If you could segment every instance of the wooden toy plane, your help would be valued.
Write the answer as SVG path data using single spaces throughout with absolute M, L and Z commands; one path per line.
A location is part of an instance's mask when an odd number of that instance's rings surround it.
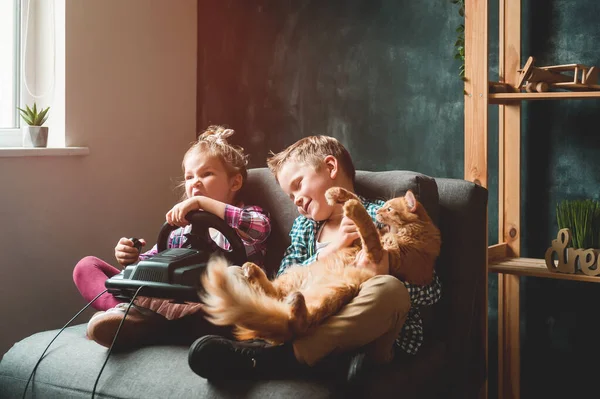
M 535 60 L 531 55 L 523 68 L 518 70 L 520 73 L 517 88 L 524 88 L 528 92 L 546 92 L 553 88 L 575 91 L 587 91 L 600 90 L 600 85 L 597 84 L 599 70 L 595 66 L 590 67 L 582 64 L 571 64 L 537 67 L 533 65 Z

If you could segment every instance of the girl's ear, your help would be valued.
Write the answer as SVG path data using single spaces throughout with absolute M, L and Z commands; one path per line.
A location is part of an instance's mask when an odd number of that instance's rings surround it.
M 324 158 L 325 167 L 327 168 L 330 178 L 335 179 L 337 175 L 339 170 L 338 165 L 338 159 L 331 155 L 329 155 Z
M 237 174 L 231 178 L 231 188 L 230 188 L 232 192 L 236 192 L 240 190 L 242 186 L 243 180 L 242 175 L 238 173 L 239 174 Z
M 405 199 L 410 212 L 414 213 L 416 210 L 416 199 L 414 196 L 414 195 L 411 190 L 408 190 L 405 195 Z

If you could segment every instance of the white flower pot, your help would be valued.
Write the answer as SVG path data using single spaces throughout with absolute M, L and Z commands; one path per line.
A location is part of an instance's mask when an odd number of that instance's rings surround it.
M 23 147 L 47 147 L 48 131 L 48 127 L 42 126 L 23 126 L 22 131 Z

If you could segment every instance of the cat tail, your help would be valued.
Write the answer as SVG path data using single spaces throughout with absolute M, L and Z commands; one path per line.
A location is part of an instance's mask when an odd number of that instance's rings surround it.
M 290 305 L 279 301 L 250 286 L 245 280 L 240 273 L 232 273 L 229 269 L 226 259 L 214 257 L 209 260 L 206 272 L 201 278 L 203 289 L 199 293 L 207 319 L 215 325 L 225 326 L 230 325 L 235 326 L 237 339 L 251 339 L 260 338 L 273 341 L 282 342 L 291 338 L 292 334 L 289 321 L 291 309 Z

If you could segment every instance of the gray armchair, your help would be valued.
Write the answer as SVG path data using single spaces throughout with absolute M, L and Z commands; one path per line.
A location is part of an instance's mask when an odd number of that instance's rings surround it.
M 368 376 L 366 396 L 376 398 L 395 397 L 410 398 L 424 397 L 457 398 L 474 398 L 478 396 L 487 377 L 485 360 L 487 223 L 487 189 L 461 179 L 435 178 L 408 171 L 367 172 L 357 171 L 356 192 L 367 197 L 385 199 L 403 194 L 407 189 L 412 189 L 438 225 L 442 234 L 442 249 L 436 268 L 443 284 L 443 299 L 433 307 L 422 310 L 425 332 L 425 343 L 416 356 L 399 356 L 386 370 Z M 192 372 L 187 364 L 188 347 L 173 345 L 160 345 L 112 354 L 103 372 L 96 390 L 97 397 L 125 398 L 329 398 L 339 392 L 339 385 L 331 381 L 300 377 L 286 380 L 232 381 L 225 383 L 209 383 Z M 106 349 L 85 338 L 85 323 L 67 328 L 52 345 L 42 361 L 28 389 L 28 397 L 51 398 L 89 398 L 97 376 L 106 358 Z M 273 274 L 289 241 L 288 233 L 297 214 L 294 206 L 280 189 L 267 168 L 251 169 L 244 194 L 247 203 L 260 205 L 270 211 L 273 225 L 268 247 L 267 268 Z M 4 355 L 0 364 L 0 398 L 20 398 L 27 380 L 41 353 L 58 331 L 54 330 L 37 333 L 18 342 Z

